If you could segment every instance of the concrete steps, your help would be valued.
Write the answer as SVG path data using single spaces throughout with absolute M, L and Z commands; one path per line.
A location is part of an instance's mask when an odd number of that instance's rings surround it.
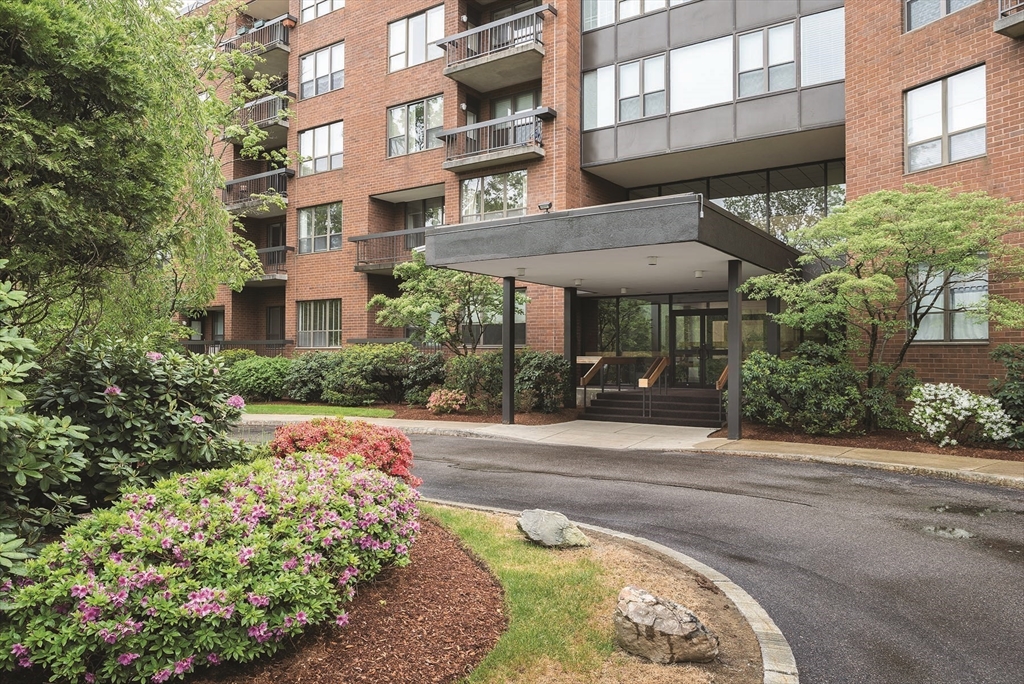
M 677 389 L 664 392 L 656 390 L 645 398 L 642 391 L 603 392 L 593 398 L 580 417 L 584 420 L 623 422 L 717 428 L 724 426 L 724 419 L 720 412 L 719 397 L 717 390 L 694 390 Z

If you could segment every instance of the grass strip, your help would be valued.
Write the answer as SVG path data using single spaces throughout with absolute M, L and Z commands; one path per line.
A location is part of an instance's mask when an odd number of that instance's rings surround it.
M 260 403 L 250 403 L 245 406 L 245 411 L 250 414 L 280 414 L 326 416 L 391 418 L 394 414 L 394 410 L 366 407 L 342 407 L 323 404 Z
M 601 629 L 601 604 L 612 590 L 604 576 L 604 569 L 584 551 L 545 549 L 528 542 L 505 522 L 478 512 L 437 506 L 423 503 L 422 510 L 458 536 L 466 546 L 485 562 L 503 586 L 510 626 L 491 652 L 465 681 L 475 683 L 533 681 L 553 664 L 566 673 L 589 673 L 598 668 L 614 651 L 611 629 Z

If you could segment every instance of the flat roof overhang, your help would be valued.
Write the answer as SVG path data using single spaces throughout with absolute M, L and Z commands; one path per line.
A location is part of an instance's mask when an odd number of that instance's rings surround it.
M 659 294 L 698 291 L 726 291 L 729 260 L 741 260 L 744 278 L 793 268 L 800 253 L 772 236 L 692 193 L 482 222 L 437 227 L 426 232 L 425 260 L 430 265 L 563 288 L 578 287 L 581 296 L 618 296 L 625 287 L 628 295 Z M 695 277 L 695 271 L 704 271 L 701 278 Z

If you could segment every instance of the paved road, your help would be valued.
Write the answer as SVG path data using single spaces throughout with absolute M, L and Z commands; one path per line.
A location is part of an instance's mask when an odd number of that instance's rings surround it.
M 427 497 L 513 509 L 540 507 L 562 511 L 572 519 L 643 536 L 694 557 L 728 575 L 762 604 L 790 641 L 804 684 L 1021 684 L 1024 670 L 1024 495 L 1019 491 L 892 474 L 859 468 L 753 459 L 734 456 L 607 450 L 489 440 L 413 435 L 416 474 L 424 479 L 423 494 Z M 949 538 L 942 528 L 968 531 L 972 538 Z

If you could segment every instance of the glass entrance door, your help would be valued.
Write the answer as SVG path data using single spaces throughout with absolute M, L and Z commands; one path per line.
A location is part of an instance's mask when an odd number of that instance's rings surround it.
M 674 384 L 678 387 L 713 387 L 715 383 L 727 364 L 728 350 L 728 320 L 727 312 L 719 311 L 687 311 L 675 314 L 675 365 Z

